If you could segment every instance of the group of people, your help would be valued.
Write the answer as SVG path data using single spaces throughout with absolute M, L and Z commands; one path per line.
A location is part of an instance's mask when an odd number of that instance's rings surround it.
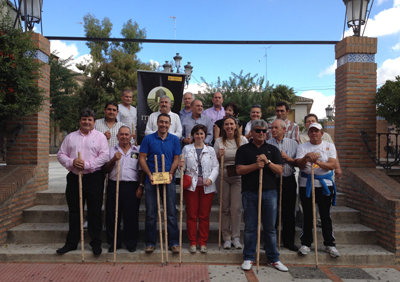
M 330 209 L 335 203 L 336 190 L 332 175 L 340 178 L 341 172 L 334 144 L 328 134 L 323 132 L 316 115 L 310 114 L 305 117 L 306 132 L 300 134 L 298 125 L 288 119 L 289 105 L 285 102 L 276 103 L 276 118 L 270 125 L 262 119 L 262 105 L 253 105 L 250 110 L 251 119 L 245 126 L 237 119 L 238 107 L 234 102 L 223 106 L 223 94 L 217 91 L 212 98 L 213 106 L 205 111 L 201 100 L 195 99 L 193 94 L 188 92 L 183 96 L 184 107 L 178 114 L 171 112 L 171 100 L 167 95 L 159 99 L 159 110 L 149 116 L 142 145 L 136 146 L 136 109 L 131 105 L 132 91 L 126 88 L 121 95 L 122 104 L 108 103 L 104 107 L 105 119 L 95 120 L 94 112 L 88 108 L 80 113 L 80 129 L 68 135 L 64 140 L 58 153 L 59 162 L 68 169 L 66 195 L 69 211 L 69 230 L 65 245 L 56 252 L 62 254 L 76 249 L 79 241 L 79 210 L 78 175 L 82 173 L 83 199 L 87 204 L 88 230 L 94 255 L 99 256 L 102 252 L 100 235 L 102 230 L 101 211 L 105 176 L 108 172 L 106 199 L 106 230 L 110 253 L 114 248 L 115 202 L 117 174 L 120 184 L 117 249 L 124 245 L 129 252 L 136 251 L 138 231 L 138 211 L 141 195 L 145 193 L 146 216 L 145 221 L 145 253 L 151 253 L 155 250 L 157 238 L 157 200 L 153 174 L 158 167 L 169 173 L 170 182 L 166 186 L 166 202 L 168 238 L 167 247 L 174 253 L 179 253 L 179 233 L 176 212 L 175 172 L 180 168 L 190 182 L 185 187 L 184 194 L 186 213 L 187 232 L 190 253 L 196 253 L 198 247 L 201 253 L 207 253 L 207 242 L 209 234 L 209 220 L 213 198 L 217 192 L 222 193 L 222 235 L 224 249 L 243 249 L 244 262 L 241 269 L 250 270 L 255 259 L 257 233 L 259 185 L 262 185 L 261 212 L 264 248 L 270 265 L 281 271 L 289 270 L 280 260 L 277 245 L 277 226 L 279 189 L 282 185 L 282 241 L 284 247 L 301 255 L 307 255 L 313 242 L 312 231 L 311 170 L 314 170 L 316 201 L 320 215 L 325 249 L 333 258 L 340 255 L 335 246 Z M 300 249 L 295 244 L 295 214 L 297 193 L 300 197 L 304 216 Z M 245 225 L 243 247 L 240 237 L 242 210 Z M 299 179 L 295 177 L 295 166 L 300 168 Z M 161 165 L 161 155 L 165 156 L 165 165 Z M 121 217 L 123 221 L 123 231 L 119 228 Z

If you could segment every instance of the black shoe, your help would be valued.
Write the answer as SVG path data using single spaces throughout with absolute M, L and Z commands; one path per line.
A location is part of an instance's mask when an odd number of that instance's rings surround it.
M 284 247 L 290 250 L 291 251 L 296 252 L 298 251 L 298 247 L 296 245 L 292 244 L 284 244 Z
M 61 248 L 57 249 L 56 252 L 58 255 L 62 255 L 70 251 L 76 250 L 77 248 L 77 246 L 73 246 L 66 244 Z
M 101 245 L 94 245 L 96 246 L 92 246 L 92 251 L 94 255 L 95 257 L 96 255 L 96 257 L 101 255 L 102 251 Z
M 127 247 L 127 250 L 130 252 L 135 252 L 136 251 L 136 247 Z
M 111 245 L 108 250 L 109 253 L 112 253 L 114 250 L 114 246 Z M 120 249 L 122 247 L 118 245 L 117 244 L 116 250 Z

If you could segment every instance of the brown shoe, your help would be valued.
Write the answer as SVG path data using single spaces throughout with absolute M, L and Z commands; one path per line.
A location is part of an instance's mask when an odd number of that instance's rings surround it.
M 152 254 L 155 249 L 155 247 L 151 245 L 147 246 L 146 245 L 145 252 L 149 254 L 150 254 L 151 252 Z
M 173 246 L 170 248 L 173 254 L 178 254 L 180 249 L 178 245 L 174 245 L 176 246 Z

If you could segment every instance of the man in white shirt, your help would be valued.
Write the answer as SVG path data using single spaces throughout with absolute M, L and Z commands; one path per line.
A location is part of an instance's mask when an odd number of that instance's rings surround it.
M 160 97 L 159 107 L 159 111 L 152 113 L 149 117 L 146 125 L 145 134 L 146 136 L 155 132 L 158 130 L 157 121 L 158 116 L 162 113 L 168 114 L 171 118 L 171 122 L 170 127 L 168 132 L 176 136 L 180 139 L 182 136 L 182 127 L 179 115 L 176 114 L 171 111 L 171 99 L 167 96 L 164 96 Z
M 137 112 L 136 108 L 131 105 L 133 96 L 133 92 L 131 88 L 126 88 L 122 93 L 121 97 L 122 103 L 118 105 L 118 110 L 119 110 L 117 118 L 119 121 L 126 125 L 130 128 L 133 135 L 133 138 L 136 138 L 137 118 Z M 134 127 L 133 129 L 132 127 L 132 123 Z

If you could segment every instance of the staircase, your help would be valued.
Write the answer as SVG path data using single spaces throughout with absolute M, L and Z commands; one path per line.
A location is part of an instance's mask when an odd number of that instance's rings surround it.
M 49 189 L 37 193 L 36 205 L 23 211 L 23 223 L 9 230 L 6 244 L 0 246 L 0 262 L 27 262 L 31 261 L 40 262 L 80 262 L 81 258 L 80 247 L 76 250 L 61 256 L 55 255 L 55 250 L 64 244 L 68 228 L 68 210 L 64 196 L 66 171 L 59 167 L 58 163 L 51 162 L 50 167 L 50 174 Z M 396 263 L 394 254 L 377 245 L 374 230 L 360 224 L 359 211 L 344 206 L 344 194 L 338 194 L 337 201 L 338 206 L 332 208 L 332 216 L 337 247 L 342 257 L 334 259 L 323 251 L 321 231 L 318 227 L 319 257 L 319 263 L 333 265 L 349 265 L 353 264 L 372 265 L 388 265 Z M 215 196 L 210 218 L 210 233 L 207 254 L 190 254 L 188 250 L 189 245 L 186 234 L 185 213 L 184 211 L 182 262 L 219 263 L 232 263 L 239 264 L 242 260 L 242 250 L 218 250 L 218 200 Z M 144 249 L 144 199 L 142 199 L 139 218 L 140 224 L 139 244 L 136 252 L 131 253 L 123 249 L 117 250 L 117 262 L 160 262 L 160 252 L 158 248 L 153 254 L 145 254 Z M 312 253 L 305 257 L 300 257 L 295 253 L 281 247 L 281 261 L 287 264 L 314 264 L 314 254 Z M 85 261 L 92 262 L 105 262 L 112 261 L 113 255 L 107 252 L 108 245 L 103 242 L 103 253 L 99 258 L 92 255 L 87 232 L 85 232 Z M 170 254 L 169 262 L 178 262 L 180 257 Z M 296 235 L 297 245 L 299 246 L 300 229 L 297 228 Z M 262 250 L 260 259 L 265 262 L 265 256 Z M 177 203 L 179 203 L 179 189 L 177 188 Z M 179 216 L 179 204 L 177 208 Z

